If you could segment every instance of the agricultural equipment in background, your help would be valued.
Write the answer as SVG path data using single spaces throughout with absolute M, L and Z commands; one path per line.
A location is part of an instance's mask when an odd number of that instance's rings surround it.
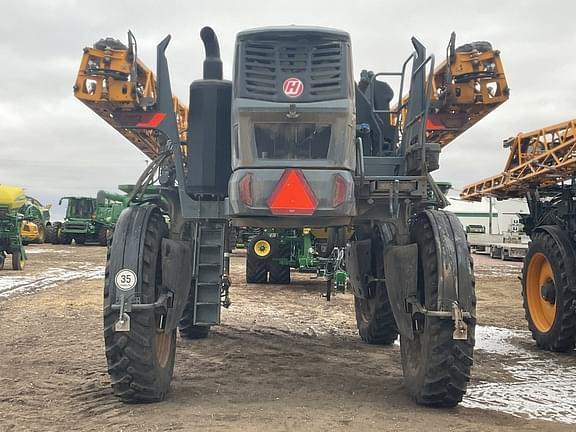
M 162 400 L 168 391 L 174 365 L 176 329 L 186 338 L 207 337 L 210 327 L 220 322 L 220 305 L 229 305 L 227 235 L 230 223 L 270 230 L 349 227 L 353 231 L 344 259 L 355 299 L 359 335 L 368 343 L 391 345 L 400 332 L 402 361 L 406 388 L 419 404 L 451 407 L 459 403 L 466 389 L 472 363 L 476 319 L 474 285 L 464 230 L 455 216 L 440 210 L 447 201 L 429 174 L 437 168 L 440 149 L 509 97 L 498 53 L 485 43 L 456 48 L 453 36 L 448 47 L 446 63 L 435 71 L 433 56 L 428 56 L 424 46 L 413 37 L 414 52 L 398 72 L 374 73 L 364 70 L 358 84 L 354 83 L 350 36 L 345 32 L 324 28 L 291 26 L 249 30 L 237 34 L 233 82 L 223 80 L 218 40 L 212 28 L 204 27 L 200 33 L 205 48 L 204 77 L 190 85 L 190 110 L 172 96 L 165 52 L 171 37 L 158 44 L 156 77 L 137 57 L 134 39 L 130 32 L 128 46 L 106 38 L 85 49 L 74 90 L 76 96 L 153 160 L 140 177 L 117 224 L 108 257 L 104 297 L 104 334 L 110 376 L 115 394 L 126 402 Z M 157 180 L 157 197 L 144 193 Z M 386 80 L 398 79 L 396 97 Z
M 46 241 L 50 242 L 52 240 L 51 236 L 50 205 L 46 206 L 42 205 L 39 201 L 27 195 L 25 204 L 19 211 L 22 215 L 23 219 L 21 231 L 22 240 L 24 244 L 33 243 L 43 244 Z
M 247 247 L 250 240 L 261 232 L 261 229 L 257 228 L 244 227 L 236 226 L 231 226 L 229 235 L 230 237 L 230 241 L 231 249 L 237 248 L 242 249 Z
M 19 210 L 26 203 L 26 197 L 22 188 L 0 184 L 0 270 L 3 269 L 7 255 L 11 255 L 13 270 L 23 270 L 26 259 L 26 253 L 22 242 L 21 233 L 21 226 L 23 218 Z
M 323 277 L 327 283 L 325 297 L 330 300 L 332 291 L 336 289 L 345 290 L 347 275 L 344 268 L 344 256 L 347 237 L 345 228 L 328 228 L 324 229 L 316 228 L 290 228 L 288 229 L 259 229 L 251 236 L 247 245 L 246 274 L 246 282 L 253 283 L 289 284 L 291 280 L 290 269 L 294 269 L 300 272 L 313 273 L 318 277 Z
M 524 261 L 522 280 L 523 303 L 529 328 L 538 347 L 554 351 L 572 351 L 576 344 L 576 186 L 574 180 L 576 172 L 576 118 L 558 124 L 518 135 L 504 141 L 504 147 L 510 149 L 508 160 L 502 173 L 466 186 L 461 195 L 463 199 L 479 201 L 483 196 L 491 196 L 498 199 L 527 198 L 529 214 L 519 216 L 526 232 L 531 239 Z
M 103 191 L 99 191 L 96 198 L 88 197 L 61 197 L 59 204 L 61 205 L 63 201 L 67 201 L 66 217 L 64 222 L 55 222 L 52 226 L 52 236 L 54 244 L 70 244 L 74 240 L 76 244 L 95 243 L 105 246 L 110 238 L 114 227 L 121 213 L 126 207 L 128 203 L 128 195 L 114 194 Z

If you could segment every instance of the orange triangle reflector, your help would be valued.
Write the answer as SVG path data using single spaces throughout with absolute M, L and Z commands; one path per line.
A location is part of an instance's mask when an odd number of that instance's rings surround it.
M 283 174 L 267 203 L 272 213 L 276 215 L 312 215 L 317 207 L 318 203 L 316 198 L 302 171 L 298 169 L 287 169 Z

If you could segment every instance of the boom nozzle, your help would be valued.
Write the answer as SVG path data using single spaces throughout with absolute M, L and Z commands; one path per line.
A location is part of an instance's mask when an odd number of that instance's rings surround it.
M 220 56 L 220 50 L 218 40 L 214 30 L 210 27 L 207 26 L 201 29 L 200 35 L 205 47 L 206 57 L 203 64 L 203 79 L 209 79 L 222 80 L 223 76 L 222 67 L 222 62 Z

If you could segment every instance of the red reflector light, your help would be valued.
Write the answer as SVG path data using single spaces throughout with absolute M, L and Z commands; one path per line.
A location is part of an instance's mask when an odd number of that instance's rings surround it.
M 165 118 L 167 114 L 160 112 L 147 112 L 141 113 L 123 112 L 115 113 L 113 117 L 121 126 L 129 128 L 155 128 L 159 126 Z
M 251 180 L 252 176 L 250 174 L 246 174 L 240 181 L 238 185 L 239 185 L 239 190 L 240 200 L 247 206 L 253 206 L 253 199 L 251 185 Z
M 427 118 L 426 127 L 427 130 L 442 130 L 446 129 L 445 125 L 440 121 L 440 119 L 432 114 L 429 114 Z
M 287 169 L 282 176 L 267 203 L 273 215 L 312 215 L 317 207 L 318 202 L 305 177 L 301 170 L 297 169 Z
M 333 207 L 337 207 L 341 205 L 344 201 L 346 197 L 347 189 L 347 185 L 344 179 L 339 173 L 334 176 L 335 180 L 334 190 L 333 203 Z
M 164 113 L 155 113 L 148 118 L 144 116 L 142 117 L 140 122 L 136 125 L 137 127 L 146 128 L 156 128 L 162 121 L 166 116 L 166 114 Z

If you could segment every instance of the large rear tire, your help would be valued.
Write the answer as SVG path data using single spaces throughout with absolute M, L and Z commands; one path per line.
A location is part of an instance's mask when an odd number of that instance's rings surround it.
M 115 332 L 115 324 L 118 318 L 118 311 L 112 311 L 111 286 L 114 282 L 114 275 L 110 275 L 110 258 L 113 253 L 123 254 L 126 244 L 140 241 L 141 245 L 137 277 L 140 281 L 141 290 L 138 294 L 144 303 L 152 303 L 159 298 L 162 281 L 160 252 L 162 239 L 168 236 L 168 228 L 159 210 L 153 209 L 148 217 L 135 217 L 138 212 L 151 211 L 145 208 L 127 208 L 128 213 L 122 215 L 126 220 L 118 222 L 130 224 L 130 229 L 121 231 L 128 233 L 122 239 L 119 234 L 114 238 L 108 252 L 108 257 L 105 277 L 104 300 L 104 335 L 109 374 L 114 394 L 125 402 L 154 402 L 163 400 L 168 392 L 173 372 L 176 343 L 176 329 L 168 333 L 161 330 L 162 316 L 157 314 L 153 309 L 130 312 L 130 330 L 126 332 Z M 143 220 L 144 225 L 141 230 L 133 224 Z M 136 233 L 140 233 L 138 238 L 128 238 Z
M 60 222 L 56 222 L 51 226 L 52 232 L 52 244 L 63 244 L 63 234 L 62 229 L 63 231 L 62 223 Z
M 467 320 L 468 333 L 467 340 L 457 340 L 453 339 L 454 321 L 430 316 L 422 316 L 417 320 L 418 328 L 414 333 L 414 339 L 401 336 L 401 354 L 405 385 L 416 402 L 423 405 L 443 407 L 452 407 L 457 405 L 465 394 L 473 361 L 473 354 L 475 323 L 474 318 Z M 411 233 L 412 240 L 418 244 L 418 292 L 420 303 L 433 312 L 438 309 L 438 296 L 440 279 L 438 272 L 438 252 L 434 230 L 426 214 L 421 214 L 412 222 Z M 474 292 L 474 280 L 471 275 L 468 279 L 472 285 L 468 287 L 459 286 L 460 292 Z M 454 242 L 454 238 L 441 238 L 441 242 Z M 460 257 L 465 262 L 471 263 L 470 257 Z M 452 230 L 463 229 L 452 224 Z M 469 311 L 474 317 L 476 311 Z M 471 264 L 468 270 L 472 272 Z
M 555 351 L 564 352 L 573 350 L 576 344 L 576 254 L 567 234 L 559 229 L 550 228 L 556 235 L 543 231 L 537 232 L 533 237 L 524 261 L 522 283 L 523 304 L 529 328 L 536 343 L 540 348 Z
M 43 244 L 46 240 L 46 228 L 43 222 L 39 220 L 35 220 L 34 223 L 37 225 L 38 229 L 38 237 L 35 242 L 35 243 L 39 244 Z
M 271 259 L 268 266 L 269 274 L 269 284 L 290 284 L 291 280 L 291 269 L 289 265 L 284 265 L 273 259 Z M 278 251 L 275 258 L 290 258 L 290 244 L 282 244 L 278 246 Z
M 274 254 L 273 242 L 267 236 L 260 234 L 251 239 L 248 244 L 246 258 L 246 266 L 245 270 L 247 283 L 254 283 L 263 284 L 267 283 L 268 277 L 268 269 L 270 257 L 275 255 Z
M 54 227 L 51 225 L 47 225 L 46 227 L 46 231 L 45 242 L 47 243 L 54 244 L 55 240 L 55 234 Z
M 380 227 L 376 226 L 370 234 L 372 241 L 371 249 L 372 251 L 371 274 L 375 278 L 382 281 L 374 282 L 373 296 L 368 298 L 355 297 L 355 311 L 357 326 L 361 339 L 368 344 L 383 345 L 390 345 L 398 338 L 398 330 L 388 295 L 387 288 L 383 281 L 384 277 L 383 256 L 385 244 L 388 240 L 385 237 L 385 231 L 388 227 Z
M 103 246 L 107 246 L 109 240 L 111 236 L 111 232 L 112 232 L 111 228 L 105 227 L 103 227 L 99 230 L 98 235 L 98 241 L 99 245 Z
M 246 266 L 245 270 L 246 274 L 246 283 L 267 284 L 268 274 L 268 262 L 264 260 L 259 259 L 255 257 L 250 254 L 247 254 L 246 261 Z

